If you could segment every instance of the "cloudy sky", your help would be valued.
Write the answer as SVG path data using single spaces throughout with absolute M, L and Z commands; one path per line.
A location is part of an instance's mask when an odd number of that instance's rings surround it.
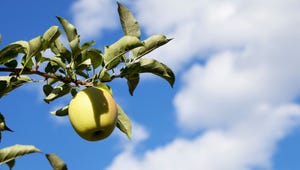
M 17 143 L 26 144 L 33 144 L 45 152 L 56 152 L 68 165 L 70 170 L 94 169 L 117 170 L 125 169 L 132 170 L 246 170 L 300 170 L 299 158 L 300 154 L 300 97 L 300 28 L 300 0 L 265 0 L 261 1 L 221 0 L 163 0 L 133 0 L 131 1 L 120 1 L 132 10 L 142 28 L 143 38 L 156 34 L 163 34 L 175 39 L 149 55 L 165 63 L 175 71 L 176 81 L 174 88 L 170 88 L 164 80 L 148 75 L 144 76 L 133 97 L 128 94 L 125 80 L 118 80 L 111 84 L 116 99 L 128 114 L 133 122 L 133 139 L 129 140 L 116 129 L 112 136 L 103 141 L 94 143 L 83 141 L 73 131 L 67 118 L 55 118 L 48 113 L 54 109 L 67 104 L 70 98 L 64 99 L 49 105 L 43 103 L 41 90 L 37 84 L 24 86 L 0 100 L 0 110 L 7 118 L 8 123 L 16 132 L 12 134 L 5 133 L 0 147 Z M 28 40 L 43 33 L 48 27 L 59 24 L 54 17 L 58 15 L 67 18 L 77 27 L 83 41 L 96 40 L 96 47 L 102 50 L 103 46 L 113 42 L 122 36 L 122 32 L 117 13 L 116 1 L 109 0 L 45 1 L 32 0 L 23 2 L 5 0 L 0 2 L 1 19 L 2 23 L 0 29 L 3 39 L 1 47 L 17 40 L 23 39 Z M 41 155 L 32 155 L 18 160 L 14 169 L 45 169 L 50 167 Z

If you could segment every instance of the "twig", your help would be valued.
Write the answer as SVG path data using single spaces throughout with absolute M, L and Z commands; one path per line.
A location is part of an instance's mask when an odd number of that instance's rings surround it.
M 22 74 L 33 74 L 41 76 L 47 79 L 52 78 L 63 82 L 67 84 L 68 83 L 73 83 L 77 85 L 86 85 L 89 83 L 84 80 L 82 80 L 72 79 L 67 77 L 57 76 L 56 75 L 43 72 L 37 70 L 29 69 L 23 69 L 23 72 L 22 69 L 20 68 L 8 68 L 0 67 L 0 72 L 8 72 L 15 73 L 17 76 L 20 75 L 21 70 L 22 72 Z

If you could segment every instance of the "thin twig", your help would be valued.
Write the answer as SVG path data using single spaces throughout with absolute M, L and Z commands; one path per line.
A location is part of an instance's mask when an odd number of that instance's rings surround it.
M 37 70 L 29 69 L 23 69 L 23 72 L 21 68 L 8 68 L 0 67 L 0 72 L 9 72 L 17 74 L 15 75 L 20 75 L 21 70 L 22 72 L 22 74 L 33 74 L 41 76 L 45 78 L 46 79 L 52 78 L 63 82 L 66 83 L 73 83 L 77 85 L 86 85 L 89 83 L 84 80 L 71 79 L 71 78 L 60 76 L 56 76 L 56 75 L 43 72 Z

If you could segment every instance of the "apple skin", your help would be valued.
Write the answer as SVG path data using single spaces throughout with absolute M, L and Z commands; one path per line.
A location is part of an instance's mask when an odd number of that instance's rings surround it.
M 71 101 L 69 105 L 69 110 L 68 108 L 70 123 L 71 121 L 72 126 L 79 136 L 89 141 L 96 141 L 101 140 L 109 136 L 113 131 L 116 125 L 117 117 L 118 114 L 117 109 L 117 105 L 115 101 L 109 92 L 104 89 L 91 87 L 92 88 L 87 88 L 77 93 L 75 97 Z

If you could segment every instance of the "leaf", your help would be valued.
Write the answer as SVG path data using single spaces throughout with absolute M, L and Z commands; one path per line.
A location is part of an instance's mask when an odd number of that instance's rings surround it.
M 29 46 L 29 52 L 30 56 L 34 56 L 37 52 L 40 52 L 42 45 L 42 38 L 41 36 L 37 36 L 39 37 L 34 38 L 28 42 Z
M 103 60 L 103 56 L 101 51 L 97 49 L 89 49 L 91 50 L 87 50 L 85 54 L 86 55 L 88 56 L 86 57 L 91 59 L 91 63 L 94 69 L 95 69 L 101 65 Z
M 49 58 L 48 60 L 53 62 L 56 63 L 56 64 L 64 69 L 66 68 L 66 65 L 64 60 L 63 62 L 63 58 L 56 56 Z
M 95 44 L 95 41 L 91 41 L 89 42 L 85 42 L 81 47 L 82 50 L 84 50 L 88 49 Z
M 50 63 L 49 61 L 47 65 L 46 65 L 45 69 L 44 69 L 46 73 L 54 73 L 59 69 L 59 65 L 55 62 L 52 62 L 50 59 Z
M 160 47 L 164 45 L 173 39 L 169 39 L 164 35 L 157 34 L 159 35 L 154 35 L 148 38 L 144 41 L 144 46 L 139 47 L 133 50 L 133 54 L 134 58 L 138 59 L 154 50 Z
M 4 64 L 10 61 L 16 57 L 17 57 L 18 53 L 16 49 L 20 47 L 20 46 L 16 44 L 13 44 L 9 45 L 3 48 L 0 52 L 0 64 Z
M 7 131 L 14 132 L 9 128 L 7 127 L 4 116 L 0 113 L 0 131 Z
M 42 52 L 40 52 L 36 54 L 34 60 L 35 58 L 36 67 L 39 67 L 41 64 L 42 63 L 48 60 L 47 59 L 47 58 L 42 55 Z
M 113 44 L 109 46 L 106 46 L 105 49 L 104 58 L 105 66 L 108 70 L 114 68 L 121 61 L 124 54 L 133 49 L 143 45 L 143 43 L 136 37 L 126 35 L 128 36 L 124 36 L 118 40 L 118 41 Z
M 57 16 L 57 18 L 61 24 L 66 34 L 67 38 L 69 42 L 73 41 L 78 36 L 76 28 L 68 21 L 65 19 L 61 17 Z
M 13 45 L 17 45 L 19 47 L 14 49 L 19 53 L 29 54 L 30 48 L 29 42 L 21 40 L 22 41 L 18 41 L 11 44 Z
M 6 163 L 8 166 L 10 170 L 12 170 L 13 166 L 14 168 L 15 163 L 15 159 L 11 160 Z
M 132 135 L 132 126 L 129 118 L 125 113 L 119 104 L 118 106 L 117 104 L 118 112 L 117 122 L 116 126 L 125 134 L 126 134 L 129 139 L 131 139 Z
M 4 116 L 1 114 L 1 111 L 0 114 L 0 142 L 2 137 L 1 132 L 3 131 L 7 131 L 14 132 L 9 128 L 7 127 Z
M 65 32 L 71 48 L 73 54 L 73 58 L 76 58 L 80 53 L 81 52 L 80 47 L 80 39 L 76 29 L 70 22 L 65 19 L 61 17 L 57 16 L 57 18 L 61 24 Z
M 99 76 L 100 80 L 100 81 L 105 82 L 112 80 L 111 79 L 111 77 L 109 73 L 106 71 L 108 71 L 105 67 L 103 68 L 102 69 L 100 72 L 98 76 Z
M 56 39 L 52 45 L 51 43 L 51 51 L 58 56 L 59 56 L 65 59 L 69 62 L 71 62 L 71 53 L 63 44 L 59 39 Z
M 44 100 L 45 102 L 49 103 L 49 102 L 54 100 L 67 94 L 70 92 L 71 86 L 68 84 L 62 84 L 64 85 L 59 85 L 54 88 L 51 92 Z
M 72 87 L 71 92 L 72 97 L 75 97 L 77 93 L 77 90 L 73 88 Z
M 46 154 L 46 157 L 50 163 L 53 168 L 53 170 L 66 170 L 68 169 L 66 164 L 55 154 Z
M 78 72 L 80 72 L 84 70 L 90 70 L 91 68 L 92 62 L 89 55 L 87 55 L 87 51 L 86 50 L 81 54 L 83 55 L 79 55 L 76 59 L 73 65 L 72 64 L 72 68 L 73 68 Z
M 43 91 L 46 96 L 47 96 L 53 91 L 53 87 L 51 85 L 47 84 L 43 86 Z
M 0 55 L 0 64 L 4 64 L 8 62 L 17 57 L 19 53 L 22 53 L 27 54 L 29 51 L 29 46 L 28 42 L 24 41 L 17 41 L 7 46 L 2 49 L 1 48 Z
M 12 60 L 4 64 L 6 66 L 10 68 L 16 68 L 18 64 L 17 60 Z
M 161 77 L 168 81 L 172 88 L 175 81 L 175 76 L 173 72 L 169 67 L 162 63 L 161 63 L 154 59 L 150 58 L 143 58 L 145 59 L 141 59 L 137 62 L 132 63 L 127 65 L 122 69 L 121 70 L 121 75 L 123 76 L 141 73 L 151 73 Z
M 55 111 L 49 112 L 52 114 L 58 116 L 64 116 L 68 115 L 68 106 L 69 105 L 65 106 Z
M 72 55 L 75 60 L 81 52 L 80 45 L 80 39 L 78 34 L 72 41 L 71 40 L 69 44 L 71 48 L 71 50 L 73 55 Z
M 126 75 L 125 77 L 127 80 L 127 82 L 130 94 L 133 95 L 133 93 L 138 84 L 140 79 L 139 74 L 129 74 L 131 75 Z
M 49 28 L 44 34 L 42 38 L 43 38 L 43 49 L 47 49 L 51 43 L 52 43 L 61 35 L 61 31 L 60 31 L 58 26 L 53 26 Z
M 8 93 L 13 90 L 21 86 L 26 83 L 31 82 L 32 82 L 32 79 L 30 77 L 23 75 L 21 75 L 17 77 L 13 76 L 0 76 L 0 98 Z
M 23 70 L 28 64 L 29 62 L 30 64 L 29 68 L 31 68 L 31 65 L 33 65 L 32 61 L 32 57 L 38 53 L 42 50 L 42 38 L 43 37 L 39 36 L 35 38 L 34 38 L 28 42 L 28 46 L 27 48 L 28 52 L 26 54 L 23 58 L 24 59 L 25 57 L 25 61 L 23 62 L 23 66 L 24 66 L 20 72 L 20 74 L 21 74 Z
M 133 15 L 128 8 L 121 4 L 122 3 L 117 2 L 118 6 L 118 11 L 122 27 L 123 31 L 125 35 L 136 36 L 134 37 L 140 38 L 141 34 L 141 33 L 139 25 L 137 21 Z
M 35 147 L 31 145 L 21 145 L 17 144 L 15 145 L 1 149 L 0 152 L 0 165 L 6 163 L 19 157 L 25 155 L 33 153 L 36 153 L 41 152 L 40 150 Z

